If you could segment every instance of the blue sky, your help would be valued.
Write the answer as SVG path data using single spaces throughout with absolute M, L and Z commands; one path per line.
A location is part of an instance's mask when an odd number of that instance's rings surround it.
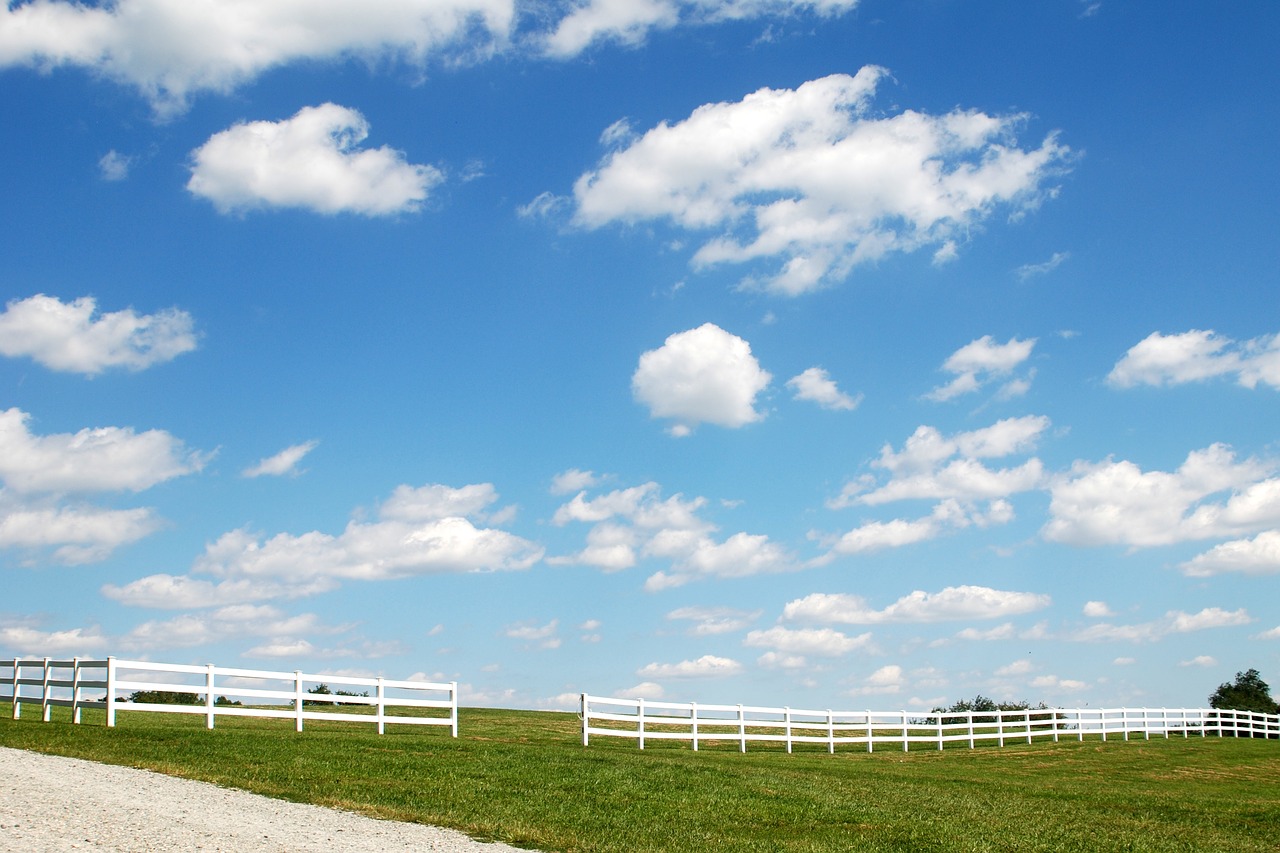
M 591 0 L 587 2 L 132 0 L 83 5 L 37 0 L 0 11 L 3 312 L 0 316 L 0 654 L 94 655 L 460 681 L 465 704 L 566 709 L 577 693 L 828 708 L 920 708 L 981 694 L 1058 705 L 1196 706 L 1239 669 L 1280 680 L 1280 406 L 1278 77 L 1273 51 L 1280 11 L 1273 3 L 972 2 Z

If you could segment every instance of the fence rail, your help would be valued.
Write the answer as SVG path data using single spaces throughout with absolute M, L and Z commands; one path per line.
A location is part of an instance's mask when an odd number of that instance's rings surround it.
M 108 658 L 104 659 L 17 658 L 0 661 L 0 702 L 11 702 L 13 719 L 19 719 L 24 705 L 40 705 L 44 722 L 50 720 L 52 707 L 71 707 L 73 723 L 80 723 L 82 708 L 105 709 L 107 726 L 115 727 L 117 711 L 200 714 L 206 717 L 206 728 L 213 729 L 217 716 L 231 716 L 292 719 L 300 733 L 306 721 L 372 722 L 383 735 L 386 724 L 448 726 L 455 738 L 458 732 L 458 683 L 426 682 L 220 667 L 213 664 L 199 666 Z M 131 702 L 121 698 L 138 692 L 191 697 L 196 703 Z M 336 685 L 338 692 L 314 693 L 322 685 Z M 394 709 L 417 709 L 418 715 L 396 714 Z M 85 691 L 93 691 L 102 698 L 88 698 Z M 372 708 L 372 714 L 358 712 L 363 708 Z
M 900 746 L 903 751 L 928 744 L 942 750 L 947 743 L 964 744 L 973 749 L 978 742 L 995 741 L 1000 747 L 1011 741 L 1032 742 L 1035 737 L 1049 739 L 1099 737 L 1104 741 L 1111 737 L 1191 736 L 1280 737 L 1280 716 L 1220 709 L 1119 708 L 1115 709 L 1032 709 L 1012 711 L 843 711 L 613 699 L 581 694 L 582 744 L 588 746 L 591 735 L 634 739 L 641 750 L 649 740 L 689 741 L 694 751 L 707 742 L 736 742 L 743 753 L 751 742 L 783 742 L 789 754 L 796 744 L 825 745 L 832 754 L 838 745 L 864 745 L 869 753 L 878 745 Z

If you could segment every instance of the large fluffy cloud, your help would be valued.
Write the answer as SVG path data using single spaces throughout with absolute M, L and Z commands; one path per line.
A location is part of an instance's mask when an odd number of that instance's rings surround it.
M 1238 539 L 1222 543 L 1182 564 L 1181 568 L 1185 574 L 1195 577 L 1204 577 L 1229 572 L 1259 575 L 1280 573 L 1280 530 L 1266 530 L 1251 539 Z
M 34 435 L 28 429 L 30 414 L 15 408 L 0 412 L 0 477 L 6 488 L 21 493 L 51 493 L 113 491 L 141 491 L 166 480 L 201 470 L 207 460 L 206 455 L 186 449 L 181 441 L 161 429 L 137 433 L 132 428 L 108 427 L 81 430 L 73 434 Z
M 1280 479 L 1267 477 L 1272 467 L 1256 460 L 1237 461 L 1230 448 L 1219 444 L 1191 453 L 1175 472 L 1145 471 L 1130 461 L 1077 462 L 1070 473 L 1055 480 L 1051 487 L 1050 519 L 1042 530 L 1046 539 L 1077 545 L 1119 544 L 1141 548 L 1253 532 L 1280 524 Z M 1210 500 L 1213 496 L 1226 494 L 1225 500 Z
M 955 110 L 939 117 L 909 110 L 886 117 L 873 112 L 870 101 L 886 69 L 868 66 L 853 76 L 838 74 L 805 83 L 796 89 L 761 89 L 738 102 L 706 104 L 676 124 L 661 123 L 627 146 L 609 153 L 597 168 L 581 176 L 575 185 L 576 221 L 586 227 L 664 219 L 693 232 L 713 232 L 693 256 L 698 267 L 772 259 L 782 267 L 759 283 L 775 292 L 795 295 L 843 278 L 859 263 L 932 245 L 954 249 L 953 237 L 987 218 L 998 206 L 1032 204 L 1044 194 L 1046 181 L 1068 160 L 1069 150 L 1050 135 L 1037 148 L 1020 148 L 1015 137 L 1023 116 L 991 116 L 975 110 Z
M 661 678 L 692 678 L 725 677 L 740 674 L 743 670 L 742 664 L 735 660 L 713 655 L 705 655 L 699 658 L 672 663 L 653 662 L 642 667 L 636 672 L 639 677 L 652 679 Z
M 765 416 L 755 408 L 757 395 L 768 386 L 772 376 L 759 365 L 747 341 L 710 323 L 669 336 L 660 348 L 643 353 L 632 379 L 632 391 L 636 399 L 649 407 L 652 417 L 674 419 L 673 435 L 686 435 L 701 422 L 736 428 L 759 420 Z
M 373 62 L 390 57 L 416 63 L 443 52 L 473 54 L 505 41 L 514 17 L 514 4 L 509 0 L 262 0 L 114 0 L 92 5 L 53 0 L 34 0 L 0 9 L 0 66 L 83 67 L 140 90 L 162 115 L 184 108 L 190 95 L 203 91 L 227 92 L 271 68 L 297 61 L 358 57 Z
M 1049 606 L 1050 596 L 1034 593 L 997 590 L 985 587 L 968 585 L 947 588 L 935 593 L 917 590 L 880 610 L 872 608 L 864 598 L 855 595 L 816 593 L 790 602 L 784 607 L 783 618 L 790 620 L 836 624 L 927 623 L 944 621 L 1004 618 L 1036 611 Z
M 65 303 L 55 297 L 39 294 L 28 298 L 9 302 L 0 317 L 0 355 L 11 357 L 28 357 L 50 369 L 94 376 L 111 367 L 137 371 L 168 361 L 196 347 L 193 318 L 186 312 L 173 308 L 149 315 L 141 315 L 130 309 L 98 314 L 96 300 L 87 296 Z
M 348 212 L 371 216 L 394 214 L 418 209 L 432 187 L 444 178 L 435 167 L 407 163 L 402 152 L 386 147 L 373 149 L 357 147 L 368 137 L 369 125 L 358 111 L 327 102 L 319 106 L 303 108 L 292 117 L 278 122 L 260 121 L 242 123 L 216 134 L 192 153 L 191 177 L 186 187 L 195 195 L 209 199 L 221 213 L 264 207 L 299 207 L 327 214 Z
M 1155 332 L 1131 348 L 1108 375 L 1108 383 L 1118 387 L 1129 387 L 1141 384 L 1158 385 L 1175 385 L 1233 375 L 1239 384 L 1251 388 L 1260 382 L 1280 389 L 1280 335 L 1266 335 L 1240 343 L 1211 331 L 1193 330 L 1184 333 L 1167 335 Z
M 107 585 L 104 594 L 125 604 L 158 607 L 193 607 L 306 595 L 331 589 L 344 580 L 378 581 L 424 574 L 524 570 L 542 558 L 542 547 L 499 528 L 477 526 L 485 517 L 484 509 L 498 497 L 489 483 L 455 489 L 444 486 L 400 487 L 382 507 L 376 521 L 351 521 L 339 535 L 313 531 L 299 535 L 280 533 L 267 539 L 243 530 L 230 531 L 211 544 L 193 566 L 192 575 L 178 576 L 163 574 L 145 577 L 121 587 Z

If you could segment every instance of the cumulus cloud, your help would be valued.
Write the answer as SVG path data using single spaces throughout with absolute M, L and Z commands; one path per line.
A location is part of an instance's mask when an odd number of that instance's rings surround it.
M 541 37 L 542 49 L 549 56 L 560 58 L 572 57 L 601 42 L 612 42 L 629 46 L 640 44 L 650 31 L 670 29 L 679 24 L 703 24 L 726 20 L 751 19 L 764 16 L 788 16 L 803 12 L 812 12 L 824 16 L 841 14 L 856 7 L 858 0 L 734 0 L 730 2 L 708 3 L 691 0 L 578 0 L 565 17 L 559 20 L 552 31 Z
M 331 0 L 302 3 L 263 3 L 256 0 L 118 0 L 97 6 L 56 0 L 34 0 L 0 10 L 0 67 L 29 66 L 46 69 L 64 66 L 80 67 L 139 90 L 163 117 L 184 110 L 191 95 L 201 92 L 227 93 L 272 68 L 296 62 L 360 58 L 373 65 L 389 59 L 419 64 L 436 55 L 462 56 L 486 52 L 505 40 L 515 16 L 511 0 L 363 0 L 359 3 Z
M 1187 613 L 1183 611 L 1168 611 L 1162 619 L 1130 625 L 1117 625 L 1109 623 L 1099 623 L 1080 630 L 1066 637 L 1070 640 L 1082 642 L 1107 642 L 1122 641 L 1138 643 L 1154 642 L 1172 634 L 1188 633 L 1201 630 L 1248 625 L 1253 621 L 1245 609 L 1230 611 L 1211 606 L 1195 613 Z
M 878 669 L 862 681 L 860 686 L 850 690 L 849 694 L 854 696 L 865 695 L 892 695 L 901 692 L 906 684 L 906 677 L 901 665 L 887 665 Z
M 1234 377 L 1237 383 L 1248 388 L 1255 388 L 1259 382 L 1280 390 L 1280 334 L 1264 336 L 1241 342 L 1219 335 L 1211 330 L 1192 330 L 1184 333 L 1167 335 L 1155 332 L 1128 350 L 1108 375 L 1107 381 L 1115 387 L 1126 388 L 1138 385 L 1170 386 L 1224 377 Z
M 700 423 L 706 422 L 734 429 L 762 419 L 765 415 L 756 409 L 756 396 L 768 386 L 773 377 L 758 364 L 748 342 L 710 323 L 669 336 L 661 347 L 644 353 L 632 378 L 632 391 L 636 400 L 649 408 L 651 417 L 676 420 L 672 435 L 686 436 Z
M 120 639 L 121 646 L 130 651 L 143 652 L 200 646 L 220 641 L 248 638 L 267 638 L 270 642 L 260 647 L 270 655 L 271 649 L 298 648 L 304 643 L 310 649 L 310 642 L 303 639 L 301 635 L 334 635 L 350 631 L 352 625 L 334 626 L 325 624 L 314 614 L 289 615 L 275 606 L 239 604 L 196 613 L 185 613 L 169 619 L 147 621 L 135 627 Z
M 1082 610 L 1084 616 L 1091 618 L 1107 618 L 1115 615 L 1104 601 L 1087 601 Z
M 142 539 L 161 529 L 163 523 L 151 508 L 112 510 L 85 505 L 34 507 L 27 506 L 6 510 L 0 500 L 0 548 L 34 551 L 52 549 L 52 559 L 60 564 L 75 565 L 103 560 L 118 548 Z
M 996 343 L 989 334 L 963 346 L 949 357 L 943 366 L 943 370 L 954 375 L 954 379 L 925 395 L 926 399 L 942 402 L 961 395 L 977 391 L 990 382 L 999 379 L 1007 380 L 1000 393 L 1005 399 L 1023 393 L 1029 386 L 1029 378 L 1010 379 L 1014 371 L 1029 358 L 1038 339 L 1033 338 L 1022 340 L 1014 338 L 1003 344 Z
M 295 474 L 299 473 L 297 467 L 304 457 L 317 447 L 319 442 L 314 439 L 301 444 L 290 446 L 272 456 L 263 459 L 241 472 L 243 477 L 250 478 L 255 478 L 263 476 L 279 476 Z
M 112 640 L 104 634 L 98 626 L 57 630 L 45 630 L 33 624 L 20 623 L 0 624 L 0 648 L 9 652 L 9 656 L 46 656 L 67 657 L 76 655 L 89 656 L 109 650 Z
M 837 509 L 855 505 L 876 505 L 908 499 L 928 499 L 991 500 L 1042 487 L 1046 480 L 1042 463 L 1034 457 L 1017 466 L 1000 469 L 989 468 L 978 460 L 996 458 L 1033 450 L 1051 422 L 1044 415 L 1004 419 L 982 429 L 945 436 L 934 427 L 921 425 L 898 452 L 887 443 L 871 466 L 889 474 L 889 481 L 882 483 L 872 474 L 846 483 L 839 497 L 827 502 L 828 508 Z
M 696 636 L 706 636 L 730 633 L 744 629 L 760 618 L 762 611 L 744 611 L 726 607 L 687 606 L 670 611 L 666 616 L 667 620 L 693 622 L 687 633 Z
M 835 624 L 925 623 L 980 619 L 996 619 L 1033 612 L 1049 607 L 1050 599 L 1048 595 L 1026 592 L 1005 591 L 979 586 L 965 585 L 945 588 L 937 593 L 916 590 L 880 610 L 871 607 L 865 599 L 857 595 L 816 593 L 787 603 L 784 608 L 783 618 L 788 620 Z
M 1266 530 L 1251 539 L 1239 539 L 1222 543 L 1182 564 L 1181 568 L 1184 574 L 1194 577 L 1205 577 L 1230 572 L 1259 575 L 1280 573 L 1280 530 Z
M 39 294 L 25 299 L 9 301 L 0 317 L 0 355 L 11 357 L 28 357 L 50 369 L 93 376 L 113 367 L 139 371 L 171 360 L 196 348 L 197 340 L 191 315 L 175 308 L 148 315 L 140 315 L 132 309 L 98 314 L 96 299 L 87 296 L 65 303 L 55 297 Z
M 599 483 L 599 478 L 591 471 L 584 471 L 576 468 L 572 468 L 558 474 L 553 477 L 550 490 L 552 494 L 557 495 L 569 494 L 592 488 Z
M 902 547 L 937 538 L 951 532 L 975 526 L 982 527 L 1008 523 L 1013 517 L 1012 507 L 1006 500 L 991 501 L 985 511 L 971 504 L 964 504 L 953 499 L 947 499 L 937 504 L 927 516 L 914 519 L 894 519 L 887 521 L 869 521 L 841 535 L 829 538 L 813 531 L 809 537 L 830 542 L 828 552 L 810 561 L 810 565 L 826 565 L 838 557 L 856 555 L 892 548 Z
M 151 575 L 121 587 L 105 586 L 103 594 L 123 603 L 144 606 L 199 606 L 193 599 L 206 595 L 206 605 L 303 596 L 335 588 L 343 581 L 379 581 L 427 574 L 526 570 L 542 558 L 543 549 L 535 543 L 495 527 L 478 527 L 472 520 L 484 519 L 484 509 L 498 497 L 489 483 L 455 489 L 439 485 L 416 488 L 402 486 L 383 504 L 375 521 L 351 521 L 339 535 L 313 531 L 299 535 L 280 533 L 268 538 L 243 530 L 229 531 L 207 546 L 187 576 Z
M 1119 545 L 1148 547 L 1252 532 L 1280 524 L 1280 479 L 1268 478 L 1273 466 L 1253 459 L 1237 461 L 1234 452 L 1223 444 L 1191 452 L 1176 472 L 1144 471 L 1129 461 L 1076 462 L 1069 473 L 1055 479 L 1051 486 L 1050 519 L 1041 531 L 1045 539 L 1076 545 Z M 1229 492 L 1225 500 L 1214 501 L 1209 498 Z
M 510 638 L 520 640 L 543 649 L 555 649 L 560 647 L 562 642 L 558 635 L 558 619 L 553 619 L 545 625 L 539 625 L 535 622 L 526 622 L 508 626 L 504 630 L 504 635 Z
M 872 109 L 871 100 L 888 71 L 868 65 L 853 76 L 838 74 L 805 83 L 796 89 L 761 89 L 738 102 L 703 105 L 682 122 L 660 124 L 627 146 L 608 153 L 597 168 L 581 176 L 575 184 L 576 223 L 587 228 L 662 219 L 690 232 L 714 232 L 693 257 L 695 267 L 773 259 L 781 268 L 754 283 L 775 293 L 796 295 L 844 279 L 855 266 L 894 253 L 941 245 L 986 219 L 999 207 L 1024 208 L 1045 196 L 1044 184 L 1069 160 L 1069 151 L 1051 135 L 1036 148 L 1022 149 L 1014 138 L 1024 116 L 990 116 L 975 110 L 955 110 L 939 117 L 910 110 L 887 116 Z
M 639 677 L 649 679 L 694 678 L 725 677 L 740 674 L 744 669 L 741 663 L 732 659 L 708 654 L 694 660 L 687 660 L 676 663 L 664 663 L 654 662 L 646 665 L 636 672 Z
M 21 493 L 70 493 L 112 491 L 141 491 L 173 478 L 200 471 L 208 459 L 207 455 L 187 450 L 181 441 L 161 429 L 137 433 L 132 428 L 108 427 L 81 430 L 73 434 L 34 435 L 28 427 L 31 416 L 15 407 L 0 413 L 0 478 L 6 488 Z
M 754 630 L 745 635 L 744 646 L 767 648 L 785 654 L 837 657 L 856 651 L 872 651 L 872 637 L 869 632 L 852 637 L 832 628 L 798 629 L 777 626 L 764 630 Z
M 654 682 L 646 681 L 632 687 L 615 691 L 612 695 L 615 698 L 636 700 L 634 699 L 661 700 L 665 695 L 665 691 L 662 686 Z
M 861 396 L 853 397 L 839 390 L 835 382 L 831 380 L 827 371 L 819 367 L 811 367 L 787 381 L 786 385 L 793 390 L 795 399 L 813 402 L 824 408 L 834 410 L 854 410 L 861 401 Z
M 109 150 L 99 161 L 100 174 L 103 180 L 114 182 L 121 181 L 127 178 L 134 162 L 134 158 L 121 154 L 114 150 Z
M 369 216 L 388 215 L 418 210 L 431 187 L 443 181 L 443 174 L 433 167 L 407 163 L 403 153 L 385 146 L 375 149 L 357 147 L 368 137 L 369 125 L 360 112 L 327 102 L 319 106 L 303 108 L 292 117 L 278 122 L 258 121 L 238 124 L 213 136 L 192 153 L 191 177 L 186 187 L 192 194 L 208 199 L 222 213 L 277 207 L 302 208 L 325 214 L 354 213 Z

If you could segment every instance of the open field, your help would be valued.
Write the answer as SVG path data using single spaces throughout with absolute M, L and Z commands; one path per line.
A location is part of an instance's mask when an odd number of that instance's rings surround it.
M 453 827 L 478 837 L 549 851 L 820 851 L 1272 851 L 1280 834 L 1280 746 L 1276 741 L 1207 738 L 1041 743 L 994 748 L 866 752 L 798 749 L 792 756 L 766 745 L 740 755 L 735 744 L 704 744 L 698 753 L 680 745 L 655 743 L 642 752 L 629 741 L 600 739 L 581 747 L 578 718 L 571 714 L 462 709 L 459 737 L 402 725 L 379 737 L 367 724 L 317 723 L 299 735 L 281 720 L 228 719 L 209 732 L 198 717 L 122 712 L 115 730 L 87 711 L 84 725 L 72 725 L 56 720 L 46 725 L 27 709 L 22 720 L 0 719 L 0 744 L 145 768 L 292 800 L 348 809 L 369 815 Z

